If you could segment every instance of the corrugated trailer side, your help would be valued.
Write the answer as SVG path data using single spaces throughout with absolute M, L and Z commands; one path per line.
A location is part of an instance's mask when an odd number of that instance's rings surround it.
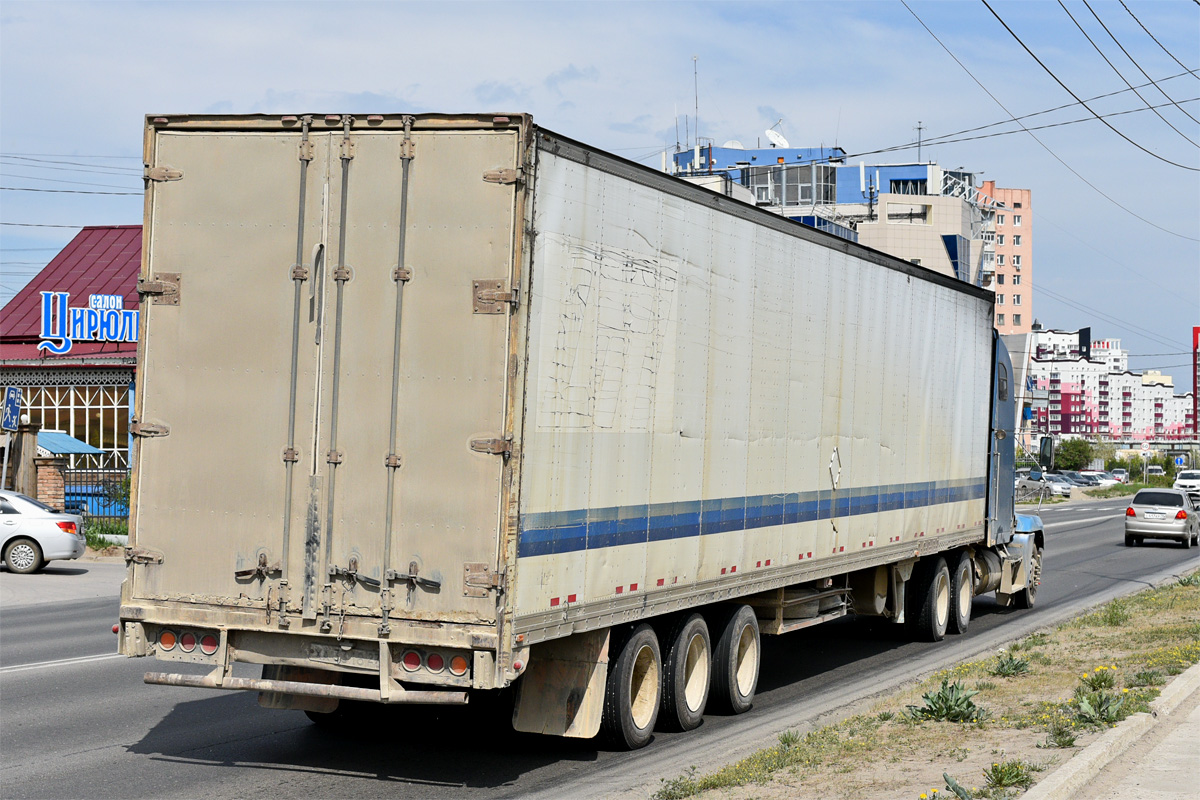
M 991 295 L 983 290 L 820 233 L 662 175 L 643 171 L 543 131 L 538 137 L 529 297 L 530 329 L 522 464 L 516 626 L 530 641 L 910 557 L 984 540 L 992 366 Z
M 532 647 L 513 722 L 520 729 L 580 737 L 602 732 L 623 747 L 645 745 L 658 718 L 637 709 L 660 708 L 665 726 L 686 729 L 698 724 L 708 700 L 736 713 L 750 708 L 758 675 L 759 632 L 782 633 L 856 611 L 907 623 L 916 635 L 934 639 L 966 628 L 974 595 L 996 590 L 1003 601 L 1031 602 L 1040 565 L 1040 524 L 1012 533 L 1011 472 L 996 448 L 1012 434 L 1011 366 L 992 330 L 992 295 L 982 289 L 811 229 L 539 129 L 535 137 L 524 285 L 528 329 L 519 453 L 519 531 L 509 601 L 520 643 Z

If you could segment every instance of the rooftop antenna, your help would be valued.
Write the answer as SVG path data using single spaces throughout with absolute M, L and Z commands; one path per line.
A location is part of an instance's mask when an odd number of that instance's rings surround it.
M 694 77 L 694 112 L 695 128 L 697 136 L 696 144 L 699 144 L 699 126 L 698 103 L 698 56 L 693 55 Z
M 676 102 L 675 107 L 675 132 L 676 134 L 675 151 L 677 154 L 680 150 L 679 133 L 679 128 L 678 124 L 679 118 L 677 104 Z
M 786 138 L 780 133 L 774 129 L 783 122 L 782 118 L 764 132 L 766 137 L 773 147 L 786 148 L 790 147 Z
M 924 124 L 919 120 L 915 129 L 917 133 L 918 163 L 923 163 L 921 160 L 921 153 L 922 133 L 925 128 Z

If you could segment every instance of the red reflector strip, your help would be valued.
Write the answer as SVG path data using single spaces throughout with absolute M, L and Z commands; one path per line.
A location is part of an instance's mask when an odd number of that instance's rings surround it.
M 577 595 L 575 594 L 569 594 L 567 598 L 567 603 L 572 603 L 576 602 Z
M 757 561 L 756 564 L 756 568 L 761 568 L 762 566 L 762 561 Z
M 637 591 L 638 587 L 639 584 L 635 583 L 634 583 L 630 585 L 630 592 Z
M 737 566 L 735 565 L 730 568 L 731 573 L 736 573 L 737 569 Z
M 624 590 L 624 586 L 617 586 L 615 589 L 615 593 L 618 594 L 622 594 Z
M 765 563 L 767 567 L 771 566 L 772 561 L 771 559 L 767 559 Z
M 556 597 L 555 598 L 551 598 L 550 602 L 550 606 L 553 607 L 558 606 L 560 601 L 560 598 Z
M 727 573 L 727 568 L 723 567 L 721 569 L 721 574 L 723 575 Z
M 660 579 L 657 579 L 656 585 L 660 587 L 664 586 L 666 580 L 662 578 L 658 578 Z

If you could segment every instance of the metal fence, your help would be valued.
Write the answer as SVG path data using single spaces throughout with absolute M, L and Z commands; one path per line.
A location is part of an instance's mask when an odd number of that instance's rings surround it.
M 124 470 L 84 469 L 69 469 L 64 471 L 64 511 L 90 517 L 127 518 L 130 513 L 127 504 L 129 472 Z

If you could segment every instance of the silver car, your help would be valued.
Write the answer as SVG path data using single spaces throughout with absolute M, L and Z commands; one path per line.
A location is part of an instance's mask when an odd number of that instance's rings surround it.
M 9 572 L 32 573 L 41 570 L 49 560 L 76 559 L 86 550 L 82 516 L 63 513 L 37 500 L 18 493 L 5 491 L 0 493 L 0 534 L 3 542 L 2 555 Z
M 1141 544 L 1145 538 L 1161 538 L 1179 541 L 1185 548 L 1200 543 L 1200 516 L 1186 492 L 1176 489 L 1143 489 L 1136 494 L 1126 512 L 1125 521 L 1125 545 Z

